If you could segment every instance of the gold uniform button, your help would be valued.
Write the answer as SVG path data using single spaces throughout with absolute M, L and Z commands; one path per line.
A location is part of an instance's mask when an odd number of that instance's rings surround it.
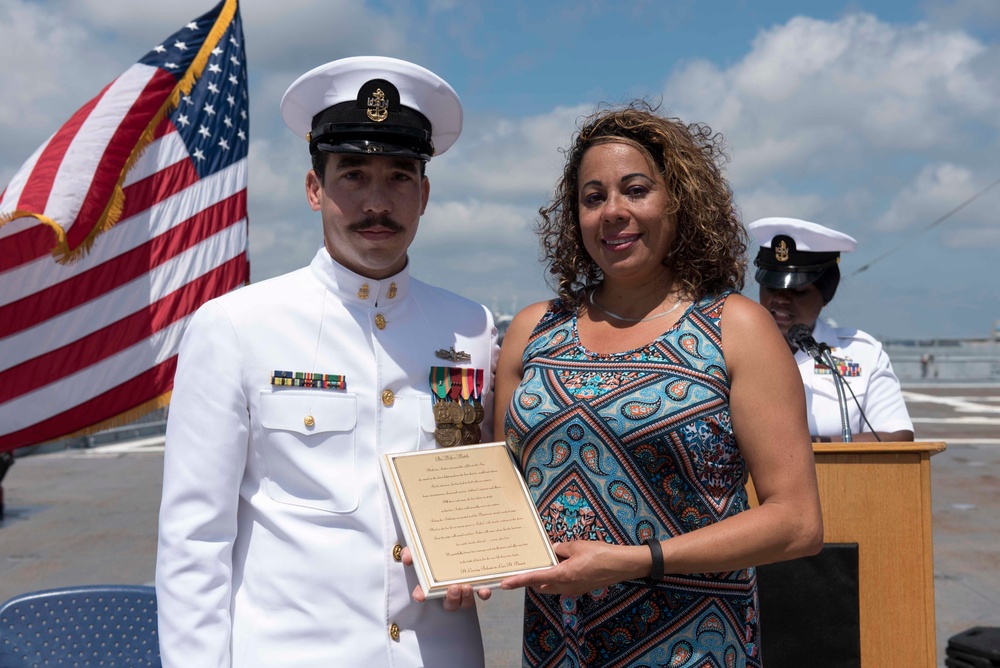
M 315 424 L 315 418 L 311 415 L 306 415 L 303 420 L 304 424 L 307 428 L 312 428 Z
M 401 555 L 403 547 L 397 543 L 392 549 L 392 555 L 395 562 L 401 562 Z
M 384 390 L 381 396 L 382 402 L 385 407 L 391 407 L 394 403 L 394 393 L 390 390 L 386 389 L 388 390 Z
M 377 314 L 375 317 L 375 323 L 376 327 L 380 330 L 384 330 L 386 326 L 386 321 L 385 317 L 381 314 Z
M 394 641 L 398 641 L 400 634 L 400 628 L 396 623 L 392 623 L 389 627 L 389 634 L 390 638 Z

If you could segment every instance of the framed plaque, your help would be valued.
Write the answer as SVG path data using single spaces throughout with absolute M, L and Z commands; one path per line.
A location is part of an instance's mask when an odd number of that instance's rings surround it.
M 496 586 L 507 576 L 550 567 L 558 563 L 531 497 L 505 443 L 495 443 L 386 454 L 382 458 L 382 470 L 395 511 L 403 529 L 421 587 L 428 598 L 444 596 L 450 584 L 469 584 L 475 588 Z

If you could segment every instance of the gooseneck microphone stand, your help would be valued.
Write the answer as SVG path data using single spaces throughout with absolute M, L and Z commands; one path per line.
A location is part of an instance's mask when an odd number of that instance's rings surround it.
M 817 343 L 813 337 L 809 327 L 803 324 L 796 324 L 789 329 L 787 337 L 793 344 L 819 363 L 829 368 L 834 377 L 834 383 L 838 398 L 842 429 L 842 441 L 846 443 L 853 441 L 850 427 L 849 413 L 844 388 L 845 381 L 838 369 L 829 346 L 824 343 Z
M 842 441 L 847 443 L 852 441 L 848 408 L 844 386 L 845 381 L 840 372 L 833 357 L 830 348 L 824 343 L 819 344 L 820 354 L 816 359 L 830 368 L 834 378 L 834 384 L 837 392 L 842 428 Z

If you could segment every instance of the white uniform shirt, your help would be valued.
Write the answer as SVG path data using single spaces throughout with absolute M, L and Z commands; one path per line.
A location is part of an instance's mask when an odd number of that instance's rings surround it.
M 857 404 L 845 388 L 851 434 L 873 431 L 888 432 L 913 429 L 901 392 L 899 381 L 893 371 L 889 358 L 878 341 L 865 332 L 848 328 L 832 328 L 818 319 L 813 332 L 813 339 L 829 346 L 835 359 L 844 361 L 841 366 L 844 377 L 857 400 Z M 805 388 L 810 435 L 828 437 L 842 435 L 840 408 L 833 375 L 827 370 L 823 369 L 803 351 L 797 351 L 795 357 Z M 863 423 L 858 403 L 863 409 L 871 428 Z
M 405 541 L 384 487 L 378 459 L 385 452 L 436 448 L 429 376 L 432 365 L 485 369 L 483 442 L 492 440 L 492 389 L 498 338 L 490 312 L 481 305 L 410 278 L 407 271 L 381 281 L 367 279 L 338 266 L 322 248 L 309 267 L 229 293 L 204 305 L 190 321 L 181 346 L 167 429 L 156 580 L 163 664 L 166 668 L 351 667 L 483 666 L 483 648 L 475 609 L 445 613 L 440 600 L 414 604 L 410 593 L 418 583 L 413 569 L 393 560 L 392 550 Z M 345 375 L 345 390 L 272 386 L 271 375 L 275 370 Z M 471 361 L 458 364 L 435 357 L 436 350 L 451 348 L 471 354 Z

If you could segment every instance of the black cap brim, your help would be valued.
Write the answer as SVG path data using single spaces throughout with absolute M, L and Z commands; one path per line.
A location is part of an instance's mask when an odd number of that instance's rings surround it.
M 815 271 L 778 271 L 758 268 L 755 274 L 755 279 L 761 285 L 773 289 L 795 289 L 805 287 L 814 283 L 823 274 L 825 270 Z
M 315 150 L 327 153 L 350 154 L 357 154 L 373 156 L 408 158 L 426 161 L 430 160 L 431 156 L 416 149 L 401 146 L 396 144 L 368 140 L 354 139 L 356 140 L 332 141 L 326 141 L 322 140 L 314 142 L 313 146 Z

